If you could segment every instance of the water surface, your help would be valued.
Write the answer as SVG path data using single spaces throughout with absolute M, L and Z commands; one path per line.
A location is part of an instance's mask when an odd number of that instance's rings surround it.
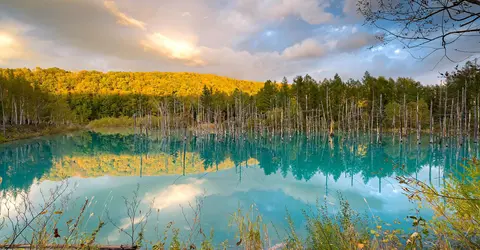
M 111 224 L 124 227 L 129 225 L 123 199 L 139 186 L 140 209 L 144 211 L 153 210 L 145 231 L 146 238 L 155 241 L 164 226 L 173 220 L 176 227 L 188 232 L 192 209 L 199 200 L 203 201 L 200 218 L 203 231 L 215 230 L 215 240 L 217 244 L 227 239 L 231 242 L 235 241 L 234 229 L 228 226 L 233 214 L 239 207 L 247 211 L 254 205 L 256 213 L 262 214 L 271 231 L 270 236 L 274 243 L 285 235 L 287 209 L 300 233 L 303 229 L 305 221 L 301 211 L 326 199 L 332 213 L 338 209 L 338 193 L 342 195 L 356 211 L 380 217 L 383 221 L 390 222 L 396 220 L 405 221 L 405 217 L 414 213 L 416 205 L 408 202 L 394 177 L 401 175 L 408 175 L 441 187 L 449 173 L 460 170 L 467 157 L 478 156 L 478 148 L 468 143 L 460 148 L 428 144 L 428 138 L 424 138 L 419 146 L 414 140 L 402 143 L 388 136 L 382 145 L 370 144 L 367 137 L 352 142 L 337 137 L 332 141 L 320 136 L 311 138 L 297 136 L 283 141 L 280 137 L 250 138 L 218 137 L 212 136 L 192 137 L 185 140 L 182 136 L 161 137 L 114 133 L 77 132 L 73 133 L 16 142 L 0 146 L 0 189 L 3 197 L 19 203 L 18 194 L 29 194 L 34 203 L 42 203 L 42 194 L 48 190 L 66 182 L 73 193 L 70 202 L 72 206 L 64 212 L 61 223 L 76 215 L 79 207 L 88 198 L 89 204 L 85 213 L 89 215 L 83 226 L 85 231 L 95 228 L 99 219 L 111 222 L 100 233 L 97 239 L 99 243 L 120 244 L 128 243 L 128 239 Z M 5 216 L 6 204 L 2 204 L 1 214 Z M 60 234 L 64 234 L 67 229 L 60 227 Z M 5 228 L 0 235 L 8 234 Z M 430 216 L 427 210 L 423 215 Z

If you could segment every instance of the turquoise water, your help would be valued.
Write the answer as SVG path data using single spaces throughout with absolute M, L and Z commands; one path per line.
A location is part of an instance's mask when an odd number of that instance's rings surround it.
M 139 210 L 144 212 L 136 218 L 141 220 L 148 210 L 152 210 L 145 229 L 145 238 L 154 241 L 162 234 L 164 226 L 173 221 L 175 226 L 183 231 L 182 237 L 187 237 L 193 216 L 192 207 L 201 200 L 202 206 L 199 218 L 203 231 L 209 232 L 211 227 L 215 229 L 214 239 L 217 244 L 225 240 L 235 242 L 234 229 L 228 226 L 233 214 L 239 207 L 248 212 L 253 205 L 255 212 L 263 215 L 263 221 L 268 224 L 272 243 L 284 237 L 287 224 L 285 220 L 287 208 L 297 229 L 302 232 L 305 221 L 301 210 L 314 206 L 317 200 L 326 200 L 331 212 L 338 210 L 339 193 L 349 202 L 353 209 L 368 216 L 375 215 L 387 223 L 398 219 L 407 228 L 406 216 L 415 213 L 416 206 L 407 200 L 395 179 L 399 175 L 409 175 L 441 187 L 449 173 L 459 170 L 468 157 L 478 156 L 478 148 L 472 143 L 459 148 L 428 144 L 428 138 L 424 138 L 419 146 L 414 140 L 402 143 L 387 136 L 383 145 L 369 144 L 367 137 L 356 142 L 347 141 L 337 137 L 331 142 L 323 136 L 308 138 L 300 135 L 284 141 L 277 137 L 259 138 L 242 138 L 206 136 L 185 139 L 181 137 L 137 136 L 129 134 L 106 134 L 91 132 L 78 132 L 73 133 L 16 142 L 0 146 L 0 188 L 3 199 L 1 215 L 6 216 L 6 206 L 21 203 L 21 197 L 28 194 L 33 204 L 41 204 L 43 196 L 56 186 L 64 185 L 69 195 L 68 207 L 63 207 L 59 227 L 61 236 L 66 235 L 65 221 L 76 216 L 85 199 L 89 200 L 81 227 L 87 231 L 95 228 L 99 219 L 108 223 L 97 236 L 97 242 L 113 244 L 128 244 L 130 239 L 112 226 L 129 227 L 123 196 L 130 197 L 138 185 Z M 2 237 L 8 234 L 9 228 L 4 228 L 0 233 Z M 422 212 L 427 217 L 432 214 L 427 210 Z

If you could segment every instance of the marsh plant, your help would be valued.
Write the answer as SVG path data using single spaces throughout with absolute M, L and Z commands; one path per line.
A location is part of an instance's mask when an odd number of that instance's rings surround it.
M 150 208 L 143 212 L 140 206 L 142 202 L 139 193 L 140 185 L 138 184 L 136 189 L 132 193 L 132 197 L 122 197 L 124 204 L 124 208 L 129 222 L 125 225 L 119 225 L 115 221 L 109 214 L 109 210 L 106 210 L 107 214 L 108 221 L 121 233 L 127 236 L 130 241 L 130 246 L 136 248 L 141 247 L 144 241 L 144 232 L 149 218 L 153 210 Z
M 2 215 L 0 226 L 0 231 L 10 233 L 2 239 L 2 248 L 16 248 L 28 246 L 28 248 L 43 249 L 50 248 L 55 245 L 58 248 L 69 248 L 73 246 L 77 248 L 89 248 L 96 245 L 95 241 L 98 233 L 105 224 L 102 220 L 99 220 L 95 228 L 90 233 L 82 230 L 94 214 L 87 214 L 85 210 L 92 205 L 92 199 L 85 199 L 82 203 L 79 211 L 76 217 L 70 218 L 64 218 L 64 212 L 72 207 L 72 195 L 75 189 L 70 187 L 69 183 L 65 181 L 46 192 L 40 190 L 40 194 L 33 197 L 27 192 L 15 192 L 3 193 L 0 208 L 0 215 Z M 33 201 L 40 198 L 40 202 Z
M 426 221 L 421 218 L 414 218 L 417 224 L 421 225 L 423 228 L 422 232 L 414 232 L 412 236 L 417 242 L 421 243 L 424 237 L 432 236 L 435 244 L 438 248 L 452 249 L 461 248 L 480 249 L 480 162 L 475 157 L 459 171 L 452 173 L 450 177 L 446 179 L 443 187 L 439 189 L 432 185 L 418 180 L 412 177 L 397 177 L 400 183 L 404 184 L 403 190 L 410 200 L 418 203 L 420 207 L 426 206 L 432 208 L 434 215 L 433 219 Z M 409 239 L 411 243 L 414 239 Z
M 251 249 L 262 249 L 270 247 L 267 225 L 263 223 L 263 219 L 262 217 L 254 205 L 252 205 L 250 210 L 244 211 L 240 208 L 235 212 L 233 214 L 231 219 L 230 226 L 236 229 L 236 246 L 242 246 L 242 248 L 250 250 Z

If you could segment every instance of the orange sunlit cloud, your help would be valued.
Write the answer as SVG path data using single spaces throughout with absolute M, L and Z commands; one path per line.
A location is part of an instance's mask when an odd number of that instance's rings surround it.
M 177 39 L 173 39 L 169 37 L 163 35 L 159 33 L 155 33 L 147 36 L 147 40 L 144 40 L 140 43 L 144 46 L 145 50 L 152 50 L 168 58 L 173 59 L 184 61 L 188 65 L 195 66 L 204 65 L 205 63 L 200 57 L 200 49 L 193 43 L 185 40 Z
M 119 10 L 115 2 L 113 1 L 104 1 L 104 6 L 117 18 L 117 22 L 122 25 L 135 27 L 144 30 L 146 30 L 146 25 L 145 23 L 134 18 L 128 16 L 124 13 Z
M 0 64 L 5 63 L 11 59 L 19 58 L 23 56 L 24 55 L 23 48 L 19 40 L 14 36 L 8 33 L 2 32 L 0 32 Z

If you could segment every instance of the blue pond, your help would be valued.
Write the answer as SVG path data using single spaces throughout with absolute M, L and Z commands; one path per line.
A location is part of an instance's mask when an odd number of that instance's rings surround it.
M 367 136 L 354 142 L 337 137 L 332 141 L 322 136 L 312 137 L 296 136 L 283 141 L 279 137 L 251 138 L 217 137 L 213 136 L 191 137 L 184 140 L 183 136 L 172 136 L 165 138 L 157 135 L 141 136 L 125 133 L 107 133 L 84 131 L 15 142 L 0 146 L 0 189 L 3 199 L 0 214 L 6 216 L 7 207 L 20 204 L 26 195 L 35 204 L 41 205 L 48 191 L 60 185 L 68 196 L 68 205 L 57 204 L 56 209 L 63 208 L 58 224 L 61 236 L 68 231 L 64 225 L 68 220 L 77 216 L 82 205 L 88 199 L 84 220 L 81 225 L 83 230 L 90 231 L 97 226 L 99 219 L 108 223 L 97 236 L 97 242 L 108 244 L 129 244 L 129 238 L 117 229 L 130 227 L 123 197 L 131 197 L 138 186 L 139 209 L 144 213 L 137 216 L 137 222 L 145 218 L 146 212 L 151 211 L 145 227 L 145 238 L 154 242 L 170 221 L 181 230 L 181 237 L 187 237 L 190 230 L 196 204 L 201 203 L 199 221 L 204 231 L 215 230 L 214 239 L 216 245 L 225 240 L 235 242 L 235 229 L 229 226 L 233 213 L 239 208 L 261 214 L 269 229 L 271 242 L 278 242 L 285 236 L 287 225 L 285 218 L 288 211 L 300 233 L 304 230 L 305 221 L 302 211 L 325 201 L 332 213 L 338 210 L 339 193 L 357 212 L 380 217 L 385 222 L 401 221 L 401 227 L 409 228 L 409 222 L 404 218 L 415 213 L 416 204 L 410 203 L 394 177 L 408 175 L 441 187 L 449 174 L 460 170 L 468 157 L 478 156 L 478 149 L 473 143 L 458 147 L 444 147 L 436 144 L 430 145 L 426 136 L 419 145 L 413 139 L 403 143 L 398 143 L 398 138 L 386 137 L 383 145 L 370 144 Z M 10 233 L 8 226 L 1 231 L 0 236 L 4 237 Z M 426 209 L 421 212 L 425 217 L 431 216 L 431 212 Z

